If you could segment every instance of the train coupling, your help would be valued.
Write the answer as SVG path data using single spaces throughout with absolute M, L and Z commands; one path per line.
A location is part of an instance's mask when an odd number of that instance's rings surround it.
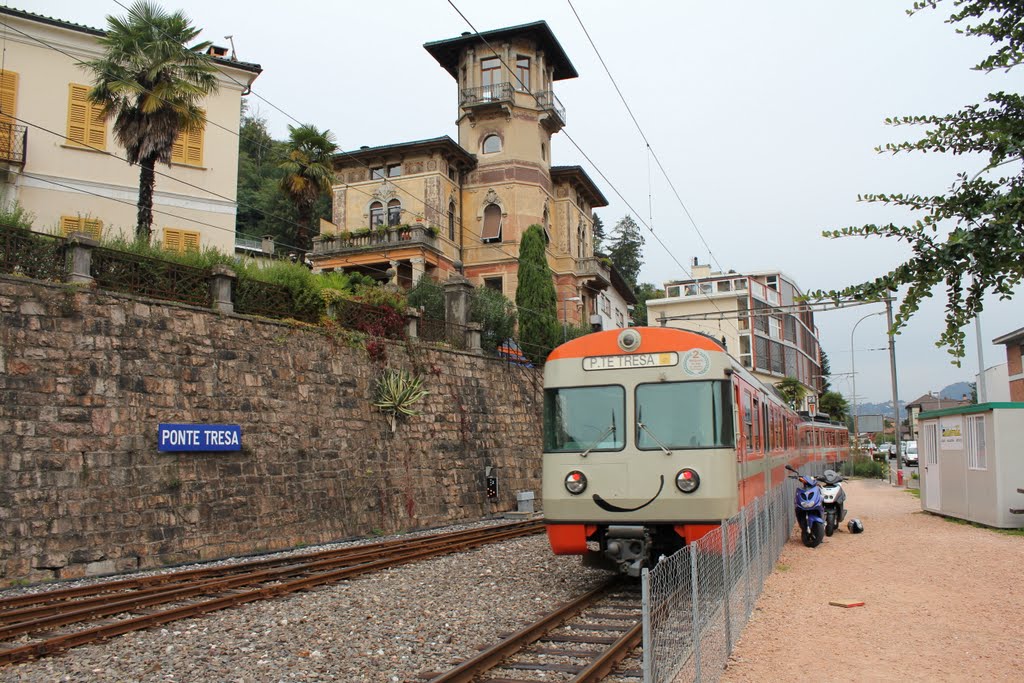
M 604 555 L 617 567 L 619 572 L 632 577 L 639 577 L 643 566 L 650 552 L 651 540 L 643 526 L 613 525 L 606 528 Z

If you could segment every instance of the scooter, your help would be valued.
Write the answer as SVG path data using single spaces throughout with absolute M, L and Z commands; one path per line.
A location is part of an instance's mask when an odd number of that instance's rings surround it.
M 831 537 L 846 515 L 844 504 L 846 499 L 846 494 L 841 484 L 843 477 L 833 470 L 829 469 L 823 473 L 823 482 L 818 482 L 822 493 L 825 524 L 825 535 Z
M 794 499 L 796 519 L 801 531 L 801 538 L 804 545 L 813 548 L 821 544 L 825 536 L 825 525 L 822 490 L 814 477 L 801 475 L 797 470 L 786 464 L 786 469 L 797 475 L 789 478 L 798 480 L 798 485 Z

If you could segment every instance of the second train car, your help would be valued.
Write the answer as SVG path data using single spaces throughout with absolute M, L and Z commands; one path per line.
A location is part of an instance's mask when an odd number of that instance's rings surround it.
M 802 418 L 707 335 L 674 328 L 642 327 L 592 333 L 560 345 L 549 355 L 544 372 L 544 442 L 542 494 L 548 540 L 555 554 L 582 554 L 586 563 L 635 576 L 657 556 L 668 555 L 709 532 L 748 503 L 786 481 L 785 464 L 814 471 L 845 458 L 848 436 L 845 427 Z

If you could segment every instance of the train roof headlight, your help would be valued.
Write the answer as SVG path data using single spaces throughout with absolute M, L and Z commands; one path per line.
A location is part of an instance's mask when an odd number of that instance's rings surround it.
M 618 345 L 623 351 L 630 352 L 634 352 L 639 348 L 641 341 L 640 333 L 636 330 L 627 328 L 622 331 L 618 336 L 617 341 Z
M 700 484 L 700 478 L 696 471 L 689 468 L 685 468 L 677 473 L 675 481 L 678 489 L 684 493 L 691 493 L 697 490 Z
M 566 490 L 573 495 L 578 495 L 584 492 L 587 486 L 587 478 L 581 471 L 572 471 L 566 475 L 565 482 L 564 482 Z

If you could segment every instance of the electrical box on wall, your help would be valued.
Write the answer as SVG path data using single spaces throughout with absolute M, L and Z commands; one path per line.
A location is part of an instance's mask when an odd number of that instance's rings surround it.
M 496 475 L 492 467 L 488 466 L 485 469 L 485 484 L 486 494 L 489 499 L 494 500 L 498 499 L 498 487 Z

